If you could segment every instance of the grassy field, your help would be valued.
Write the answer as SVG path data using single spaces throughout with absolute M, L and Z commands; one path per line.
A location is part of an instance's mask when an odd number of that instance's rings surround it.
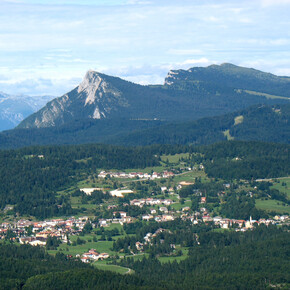
M 116 265 L 110 265 L 105 261 L 97 261 L 92 264 L 92 265 L 101 270 L 111 271 L 116 273 L 123 274 L 133 274 L 134 272 L 134 271 L 128 268 L 123 267 Z
M 286 177 L 278 179 L 279 181 L 279 183 L 275 182 L 274 183 L 272 187 L 273 188 L 277 189 L 282 192 L 287 194 L 289 200 L 290 198 L 290 177 Z M 281 184 L 286 183 L 286 186 L 284 186 Z
M 101 253 L 105 252 L 111 255 L 116 255 L 117 253 L 111 250 L 112 246 L 113 246 L 113 242 L 119 238 L 126 236 L 121 234 L 120 235 L 112 237 L 113 241 L 100 241 L 101 237 L 101 235 L 97 235 L 95 234 L 97 233 L 93 232 L 92 233 L 87 235 L 81 236 L 70 236 L 70 240 L 72 244 L 75 241 L 79 238 L 86 241 L 86 243 L 84 244 L 74 246 L 65 244 L 61 244 L 58 249 L 59 250 L 50 250 L 49 252 L 50 254 L 54 254 L 58 251 L 75 256 L 75 255 L 80 254 L 80 255 L 86 252 L 90 249 L 96 249 L 97 252 Z M 117 228 L 121 233 L 122 226 L 119 224 L 111 224 L 110 227 L 105 228 L 105 230 L 111 230 L 115 228 Z M 95 238 L 96 236 L 97 240 L 95 243 L 93 240 L 94 236 Z
M 267 211 L 274 211 L 281 214 L 287 213 L 290 214 L 290 206 L 288 205 L 284 206 L 281 202 L 274 200 L 256 200 L 256 207 L 259 209 Z
M 186 173 L 174 176 L 173 181 L 177 184 L 182 181 L 193 182 L 195 181 L 195 178 L 201 177 L 202 181 L 205 181 L 207 179 L 204 171 L 188 171 L 190 172 L 186 172 Z
M 238 116 L 233 120 L 235 121 L 234 125 L 237 125 L 242 123 L 244 119 L 245 118 L 241 115 L 239 116 Z
M 249 93 L 247 94 L 262 96 L 266 97 L 268 99 L 285 99 L 289 100 L 289 98 L 287 97 L 272 95 L 265 93 L 253 91 L 248 90 L 244 90 L 244 92 Z
M 190 207 L 191 205 L 191 201 L 189 200 L 187 200 L 183 203 L 185 204 L 176 203 L 172 204 L 171 207 L 172 208 L 176 210 L 180 210 L 185 207 Z
M 224 136 L 226 137 L 228 141 L 230 140 L 234 140 L 234 136 L 233 138 L 230 134 L 230 130 L 229 129 L 224 131 L 223 132 Z
M 189 153 L 179 153 L 181 154 L 169 155 L 165 155 L 161 156 L 161 160 L 165 162 L 168 160 L 170 163 L 174 163 L 176 164 L 180 162 L 178 161 L 182 158 L 187 158 L 189 157 Z
M 188 256 L 188 249 L 186 248 L 181 248 L 181 249 L 183 253 L 183 255 L 176 257 L 159 257 L 158 260 L 162 263 L 172 262 L 175 261 L 179 262 L 186 259 Z

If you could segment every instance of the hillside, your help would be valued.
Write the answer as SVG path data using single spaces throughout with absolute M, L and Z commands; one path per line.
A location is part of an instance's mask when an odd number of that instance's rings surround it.
M 227 140 L 257 140 L 269 142 L 289 143 L 290 137 L 289 121 L 290 115 L 290 105 L 282 105 L 262 106 L 258 105 L 236 112 L 220 116 L 204 118 L 195 121 L 170 123 L 162 121 L 115 119 L 102 119 L 100 120 L 88 119 L 77 120 L 73 122 L 56 127 L 44 128 L 20 129 L 16 129 L 0 133 L 0 149 L 21 147 L 33 145 L 62 144 L 108 143 L 129 146 L 135 146 L 157 144 L 210 144 L 218 141 Z
M 121 79 L 92 71 L 88 71 L 81 84 L 71 91 L 59 98 L 53 100 L 38 112 L 30 116 L 21 123 L 17 128 L 33 128 L 54 127 L 66 124 L 81 119 L 117 119 L 122 118 L 151 120 L 156 119 L 166 121 L 179 121 L 194 120 L 204 117 L 219 115 L 245 108 L 252 105 L 263 103 L 268 104 L 289 102 L 289 89 L 290 83 L 289 78 L 275 76 L 251 69 L 238 67 L 230 64 L 216 66 L 210 66 L 206 68 L 193 68 L 187 71 L 170 71 L 163 86 L 142 86 Z
M 290 130 L 289 126 L 290 116 L 290 105 L 284 105 L 262 106 L 258 105 L 233 113 L 215 117 L 205 118 L 196 121 L 181 123 L 175 123 L 144 130 L 126 135 L 118 139 L 114 138 L 109 142 L 126 145 L 174 144 L 208 144 L 224 140 L 257 140 L 271 142 L 289 143 L 290 137 Z

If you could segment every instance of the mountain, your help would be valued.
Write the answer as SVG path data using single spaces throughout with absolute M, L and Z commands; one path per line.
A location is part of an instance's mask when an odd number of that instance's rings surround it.
M 25 96 L 15 96 L 6 94 L 0 92 L 0 131 L 11 129 L 18 125 L 22 120 L 41 108 L 50 100 L 54 97 L 48 96 L 35 97 Z
M 266 73 L 252 68 L 248 68 L 237 66 L 229 63 L 225 63 L 220 65 L 211 65 L 207 67 L 194 67 L 188 70 L 171 70 L 165 80 L 165 84 L 176 87 L 187 86 L 185 85 L 191 84 L 194 86 L 203 86 L 206 84 L 210 86 L 223 87 L 236 89 L 236 92 L 245 92 L 249 94 L 257 95 L 259 94 L 266 97 L 273 97 L 277 96 L 290 98 L 290 77 L 283 77 L 274 75 L 270 73 Z
M 88 72 L 80 85 L 65 95 L 50 102 L 43 108 L 21 122 L 18 128 L 39 128 L 59 126 L 81 119 L 120 119 L 118 118 L 152 120 L 156 119 L 166 121 L 179 121 L 194 120 L 204 117 L 219 115 L 248 107 L 260 103 L 271 104 L 279 102 L 289 102 L 290 78 L 276 76 L 255 70 L 236 66 L 228 64 L 217 66 L 210 66 L 206 68 L 193 68 L 188 70 L 170 71 L 164 85 L 154 86 L 142 86 L 114 77 L 92 71 Z

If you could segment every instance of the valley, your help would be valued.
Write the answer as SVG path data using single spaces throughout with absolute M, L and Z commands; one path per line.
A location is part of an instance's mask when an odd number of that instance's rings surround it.
M 54 176 L 51 191 L 43 192 L 43 203 L 45 210 L 37 211 L 32 207 L 25 207 L 20 198 L 13 201 L 2 189 L 1 194 L 2 205 L 0 230 L 1 236 L 0 248 L 10 243 L 17 245 L 28 243 L 45 247 L 47 252 L 57 259 L 62 256 L 70 261 L 78 261 L 95 269 L 108 271 L 119 274 L 145 278 L 143 269 L 141 274 L 139 268 L 147 263 L 154 267 L 154 263 L 159 263 L 164 270 L 171 264 L 181 268 L 196 255 L 196 250 L 203 251 L 211 248 L 209 243 L 217 238 L 230 239 L 234 250 L 235 239 L 258 234 L 252 243 L 256 243 L 260 232 L 271 237 L 271 231 L 277 235 L 284 235 L 289 225 L 290 206 L 289 201 L 289 145 L 281 145 L 265 143 L 232 141 L 199 148 L 188 146 L 175 146 L 163 145 L 139 148 L 109 147 L 102 145 L 84 145 L 57 147 L 34 147 L 0 152 L 2 160 L 9 156 L 10 162 L 7 168 L 10 172 L 24 168 L 32 165 L 41 168 L 35 171 L 34 181 L 30 180 L 25 186 L 37 185 L 44 170 L 46 177 Z M 275 175 L 265 164 L 266 171 L 260 171 L 260 163 L 265 157 L 270 160 L 272 167 L 276 168 Z M 245 176 L 243 170 L 247 168 L 247 158 L 259 166 Z M 219 160 L 220 167 L 229 162 L 227 166 L 234 172 L 222 170 L 215 171 L 214 159 Z M 42 189 L 38 187 L 25 198 L 33 206 L 32 193 L 37 197 Z M 112 194 L 117 190 L 124 191 L 120 196 Z M 217 248 L 222 251 L 222 241 Z M 3 188 L 7 187 L 2 179 Z M 212 256 L 219 255 L 217 250 Z M 25 189 L 22 184 L 22 195 Z M 151 285 L 148 280 L 145 285 Z M 238 163 L 239 169 L 235 172 Z M 17 160 L 21 161 L 17 166 Z M 58 171 L 60 165 L 62 170 Z

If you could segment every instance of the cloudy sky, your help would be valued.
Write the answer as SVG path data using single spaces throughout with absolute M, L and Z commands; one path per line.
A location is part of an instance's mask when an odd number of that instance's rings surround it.
M 0 0 L 0 91 L 11 94 L 42 95 L 47 94 L 59 96 L 74 88 L 81 80 L 87 70 L 91 69 L 108 74 L 121 77 L 142 84 L 162 83 L 169 69 L 187 69 L 194 66 L 204 66 L 229 62 L 239 65 L 258 69 L 280 75 L 290 75 L 290 0 L 138 0 L 10 0 L 4 1 Z

